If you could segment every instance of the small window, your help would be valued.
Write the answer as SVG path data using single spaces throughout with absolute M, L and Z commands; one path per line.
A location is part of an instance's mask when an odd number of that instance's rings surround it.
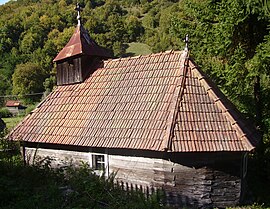
M 93 156 L 92 159 L 92 166 L 94 170 L 105 170 L 105 159 L 104 155 L 91 155 Z

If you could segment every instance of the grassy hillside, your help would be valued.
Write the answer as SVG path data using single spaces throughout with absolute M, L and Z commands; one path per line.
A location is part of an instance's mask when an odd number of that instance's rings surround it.
M 151 54 L 152 52 L 150 48 L 147 44 L 135 42 L 133 42 L 128 44 L 128 48 L 126 50 L 126 55 L 130 56 L 134 56 L 143 55 Z
M 6 125 L 6 127 L 9 131 L 10 130 L 16 126 L 25 116 L 18 116 L 18 117 L 2 118 Z

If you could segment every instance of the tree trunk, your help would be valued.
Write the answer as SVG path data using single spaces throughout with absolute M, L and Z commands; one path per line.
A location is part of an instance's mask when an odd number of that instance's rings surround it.
M 263 139 L 263 135 L 262 118 L 262 106 L 261 93 L 260 76 L 256 76 L 255 78 L 254 89 L 255 109 L 256 117 L 256 127 L 260 134 L 260 137 L 259 142 L 257 146 L 257 151 L 259 159 L 263 159 L 265 147 L 264 146 Z

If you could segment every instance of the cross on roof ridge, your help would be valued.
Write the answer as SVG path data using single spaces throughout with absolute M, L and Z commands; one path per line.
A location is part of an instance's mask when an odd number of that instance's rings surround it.
M 81 25 L 81 18 L 80 13 L 82 10 L 82 8 L 79 3 L 77 3 L 75 9 L 76 10 L 78 14 L 77 15 L 78 25 Z
M 189 39 L 188 34 L 186 34 L 184 42 L 185 42 L 185 51 L 186 51 L 190 50 L 188 49 L 189 43 Z

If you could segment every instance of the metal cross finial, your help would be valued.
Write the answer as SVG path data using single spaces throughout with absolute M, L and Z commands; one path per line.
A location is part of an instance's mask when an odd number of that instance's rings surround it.
M 184 41 L 185 43 L 185 50 L 188 51 L 189 40 L 188 35 L 189 34 L 187 34 Z
M 75 10 L 76 10 L 78 14 L 77 15 L 78 25 L 81 25 L 81 18 L 80 13 L 82 10 L 81 6 L 79 4 L 78 2 L 75 8 Z

